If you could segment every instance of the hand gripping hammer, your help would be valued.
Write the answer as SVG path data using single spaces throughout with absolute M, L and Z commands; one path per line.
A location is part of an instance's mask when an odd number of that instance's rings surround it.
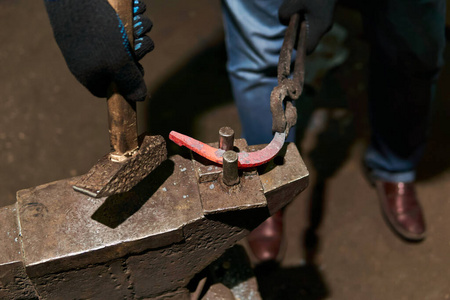
M 108 196 L 115 194 L 127 192 L 144 178 L 167 158 L 167 152 L 164 139 L 160 136 L 153 136 L 143 135 L 138 138 L 137 123 L 136 103 L 126 100 L 118 91 L 116 86 L 113 82 L 109 87 L 107 100 L 108 112 L 110 140 L 112 151 L 99 160 L 94 166 L 72 186 L 75 190 L 96 198 Z M 129 41 L 133 49 L 133 9 L 132 0 L 108 0 L 110 5 L 115 9 L 126 29 Z

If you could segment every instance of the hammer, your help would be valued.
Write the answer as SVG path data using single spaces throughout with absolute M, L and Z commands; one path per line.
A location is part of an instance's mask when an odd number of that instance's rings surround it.
M 84 175 L 72 187 L 77 191 L 96 198 L 127 192 L 148 175 L 167 158 L 166 142 L 162 136 L 155 136 L 143 135 L 138 137 L 136 103 L 125 99 L 119 92 L 115 83 L 111 83 L 108 89 L 107 101 L 111 152 L 103 157 Z M 125 27 L 131 47 L 133 48 L 134 41 L 133 30 L 133 0 L 108 0 L 109 4 L 115 9 Z

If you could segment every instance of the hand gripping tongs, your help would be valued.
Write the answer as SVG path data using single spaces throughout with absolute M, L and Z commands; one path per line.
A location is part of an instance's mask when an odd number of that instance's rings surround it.
M 298 99 L 302 92 L 304 80 L 304 67 L 306 40 L 306 25 L 304 21 L 301 22 L 301 18 L 300 14 L 296 14 L 291 17 L 289 25 L 286 31 L 284 41 L 281 49 L 278 67 L 278 84 L 273 90 L 270 97 L 270 104 L 272 115 L 272 129 L 275 134 L 271 142 L 263 149 L 253 152 L 248 152 L 242 151 L 238 153 L 238 168 L 247 168 L 259 166 L 269 161 L 274 158 L 283 146 L 285 140 L 289 133 L 290 128 L 296 124 L 297 116 L 297 111 L 292 101 Z M 180 146 L 184 146 L 211 161 L 218 164 L 223 164 L 223 156 L 225 150 L 215 148 L 185 135 L 172 131 L 169 135 L 170 139 Z M 298 40 L 297 51 L 293 73 L 290 79 L 290 73 L 291 59 L 294 46 Z

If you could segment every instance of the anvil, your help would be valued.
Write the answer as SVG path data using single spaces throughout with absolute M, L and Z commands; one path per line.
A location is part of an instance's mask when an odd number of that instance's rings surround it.
M 128 192 L 108 197 L 94 198 L 74 191 L 71 184 L 79 178 L 66 179 L 19 191 L 15 205 L 0 208 L 0 299 L 7 299 L 143 299 L 170 299 L 189 299 L 189 293 L 186 287 L 191 279 L 272 214 L 287 204 L 306 188 L 309 174 L 294 143 L 287 143 L 274 160 L 258 168 L 239 173 L 239 183 L 232 186 L 223 184 L 220 166 L 208 162 L 204 163 L 194 155 L 187 157 L 176 155 L 165 161 L 140 183 Z M 240 150 L 254 151 L 263 147 L 247 147 L 245 140 L 236 140 L 235 144 Z

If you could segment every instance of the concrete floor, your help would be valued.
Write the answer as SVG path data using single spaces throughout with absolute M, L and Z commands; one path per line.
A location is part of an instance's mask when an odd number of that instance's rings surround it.
M 450 119 L 450 103 L 446 101 L 450 76 L 450 68 L 445 68 L 440 79 L 433 130 L 428 148 L 419 170 L 418 191 L 424 208 L 428 226 L 428 238 L 422 243 L 405 243 L 392 233 L 381 217 L 375 192 L 363 177 L 360 166 L 361 156 L 370 134 L 367 124 L 365 79 L 367 46 L 361 38 L 359 15 L 345 9 L 339 9 L 336 20 L 349 31 L 346 46 L 351 53 L 347 61 L 315 86 L 322 88 L 316 94 L 308 91 L 299 107 L 300 123 L 303 135 L 298 144 L 311 173 L 311 186 L 289 206 L 286 213 L 286 233 L 288 240 L 285 258 L 279 268 L 256 268 L 264 299 L 450 299 L 450 220 L 445 216 L 450 210 Z M 0 206 L 13 203 L 17 190 L 85 173 L 109 149 L 105 102 L 89 94 L 70 74 L 54 41 L 42 1 L 0 1 L 0 63 Z M 218 128 L 227 124 L 239 131 L 238 113 L 232 102 L 225 67 L 225 54 L 219 2 L 206 0 L 147 1 L 149 13 L 155 25 L 151 37 L 155 40 L 156 50 L 142 60 L 152 100 L 140 106 L 140 129 L 167 136 L 170 130 L 178 130 L 206 141 L 215 141 Z M 171 154 L 179 149 L 170 143 Z

